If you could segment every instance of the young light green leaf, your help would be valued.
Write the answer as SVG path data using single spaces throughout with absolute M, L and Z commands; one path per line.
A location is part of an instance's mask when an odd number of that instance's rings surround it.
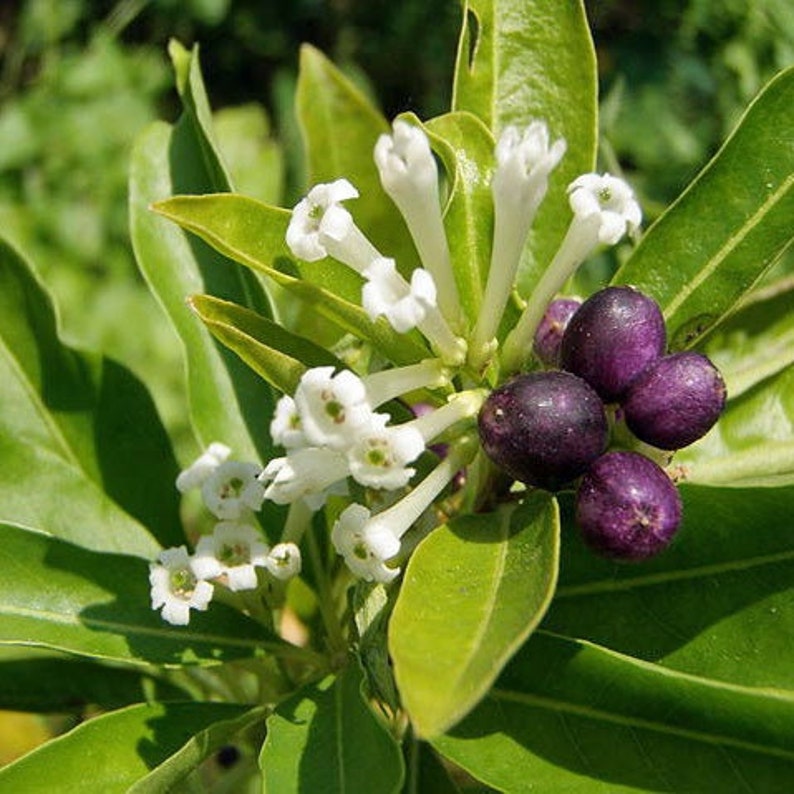
M 449 195 L 444 222 L 459 293 L 464 310 L 472 325 L 476 321 L 487 276 L 490 262 L 493 221 L 493 202 L 490 185 L 494 145 L 493 137 L 481 121 L 470 113 L 456 112 L 438 117 L 427 123 L 427 130 L 435 147 L 441 151 L 450 178 Z
M 394 662 L 397 685 L 418 736 L 435 737 L 455 724 L 483 697 L 507 661 L 540 621 L 551 599 L 556 581 L 559 545 L 559 525 L 556 501 L 547 494 L 531 494 L 520 508 L 499 514 L 464 516 L 436 530 L 418 546 L 409 563 L 389 627 L 389 645 Z
M 410 364 L 427 357 L 429 353 L 417 333 L 399 334 L 382 318 L 373 323 L 360 305 L 360 284 L 353 302 L 338 296 L 338 291 L 326 289 L 310 282 L 318 279 L 303 280 L 286 274 L 280 269 L 282 256 L 287 256 L 284 237 L 290 213 L 232 193 L 207 196 L 179 196 L 156 203 L 156 211 L 197 235 L 223 254 L 266 275 L 314 310 L 360 338 L 370 341 L 381 353 L 396 364 Z M 325 267 L 325 262 L 305 265 L 302 272 Z
M 678 349 L 694 345 L 702 335 L 723 318 L 789 245 L 794 237 L 791 220 L 794 215 L 794 131 L 791 124 L 791 108 L 794 103 L 794 67 L 778 75 L 753 102 L 726 143 L 698 177 L 646 234 L 638 247 L 613 279 L 615 283 L 631 284 L 656 298 L 664 311 L 671 347 Z
M 794 513 L 794 488 L 723 489 L 682 484 L 680 488 L 684 506 L 682 525 L 672 547 L 654 559 L 634 565 L 619 565 L 595 556 L 574 532 L 567 536 L 563 549 L 558 590 L 543 625 L 552 631 L 589 640 L 627 654 L 693 674 L 743 685 L 794 691 L 794 648 L 790 640 L 794 627 L 794 538 L 786 530 Z
M 597 141 L 597 74 L 593 47 L 583 5 L 580 1 L 561 3 L 556 0 L 468 0 L 464 5 L 464 22 L 458 49 L 452 105 L 453 110 L 471 111 L 481 119 L 497 139 L 506 126 L 526 127 L 532 120 L 546 120 L 553 140 L 563 136 L 568 144 L 566 154 L 551 176 L 548 193 L 535 220 L 519 277 L 519 288 L 523 295 L 529 293 L 561 242 L 571 218 L 565 189 L 576 177 L 594 169 Z
M 149 699 L 160 700 L 182 700 L 186 698 L 185 691 L 163 680 L 157 679 L 135 670 L 126 670 L 83 659 L 77 659 L 42 651 L 38 649 L 6 646 L 0 648 L 0 709 L 7 710 L 43 713 L 66 713 L 83 710 L 89 704 L 97 705 L 106 711 Z
M 357 224 L 384 256 L 395 258 L 402 272 L 411 272 L 416 261 L 416 254 L 401 215 L 382 189 L 373 157 L 374 147 L 379 135 L 391 132 L 387 121 L 354 84 L 349 81 L 322 53 L 307 44 L 301 48 L 299 77 L 296 92 L 296 111 L 306 151 L 310 182 L 314 184 L 346 178 L 359 190 L 360 198 L 351 208 Z M 337 272 L 341 266 L 334 263 L 329 269 L 335 279 L 347 274 Z
M 298 794 L 354 794 L 358 792 L 371 791 L 394 794 L 400 790 L 404 773 L 401 753 L 398 744 L 372 710 L 362 694 L 363 677 L 357 663 L 351 662 L 336 677 L 330 676 L 318 683 L 305 687 L 297 694 L 281 703 L 267 721 L 268 733 L 259 758 L 263 776 L 263 792 L 274 794 L 289 791 Z
M 0 789 L 11 792 L 48 792 L 55 788 L 75 794 L 120 794 L 134 790 L 133 786 L 183 747 L 196 748 L 203 743 L 208 754 L 228 727 L 236 729 L 245 723 L 247 709 L 243 706 L 218 703 L 155 703 L 136 705 L 91 719 L 63 736 L 51 741 L 14 763 L 0 770 Z M 150 791 L 166 789 L 145 788 L 140 790 Z M 193 750 L 191 755 L 195 758 L 201 755 Z
M 193 296 L 188 303 L 216 338 L 236 353 L 263 378 L 279 391 L 290 394 L 294 392 L 302 375 L 308 367 L 325 366 L 344 366 L 333 354 L 309 341 L 287 331 L 281 326 L 243 307 L 209 296 Z
M 504 791 L 524 791 L 528 780 L 539 791 L 564 791 L 573 794 L 613 794 L 617 792 L 658 792 L 706 794 L 716 791 L 788 792 L 794 769 L 794 698 L 781 693 L 733 686 L 666 670 L 583 642 L 537 632 L 514 659 L 482 704 L 450 734 L 432 740 L 436 749 L 486 783 Z
M 252 656 L 266 650 L 300 651 L 269 634 L 262 626 L 221 604 L 212 604 L 206 613 L 192 613 L 190 627 L 171 626 L 150 608 L 149 565 L 139 558 L 93 552 L 40 533 L 8 525 L 0 525 L 0 644 L 41 646 L 86 656 L 139 664 L 214 664 L 230 659 Z
M 61 343 L 51 299 L 19 254 L 0 240 L 0 378 L 4 386 L 0 395 L 0 447 L 5 470 L 0 482 L 0 519 L 39 526 L 51 533 L 99 550 L 123 550 L 144 556 L 153 555 L 159 544 L 145 526 L 164 544 L 179 543 L 182 536 L 174 481 L 178 468 L 169 441 L 147 390 L 127 369 L 108 359 L 79 352 Z
M 688 481 L 706 484 L 738 487 L 759 486 L 778 486 L 794 483 L 794 366 L 789 365 L 786 369 L 762 382 L 729 402 L 718 423 L 704 438 L 692 446 L 680 451 L 675 460 L 685 468 Z

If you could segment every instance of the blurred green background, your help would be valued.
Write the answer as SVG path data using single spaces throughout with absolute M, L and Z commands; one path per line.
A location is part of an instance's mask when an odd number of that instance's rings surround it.
M 370 94 L 388 117 L 410 108 L 426 119 L 447 109 L 460 13 L 459 0 L 117 0 L 6 0 L 0 4 L 0 231 L 27 255 L 53 293 L 60 310 L 63 337 L 74 345 L 99 349 L 124 362 L 149 384 L 183 459 L 193 452 L 185 422 L 179 343 L 136 271 L 127 230 L 127 161 L 135 135 L 154 118 L 175 119 L 179 112 L 166 51 L 171 36 L 188 45 L 200 41 L 205 78 L 217 118 L 219 138 L 239 188 L 252 196 L 290 206 L 305 190 L 302 156 L 292 106 L 299 44 L 308 41 L 322 49 Z M 601 170 L 624 171 L 640 194 L 648 221 L 657 216 L 713 153 L 750 99 L 777 70 L 794 62 L 794 19 L 790 0 L 592 0 L 587 3 L 600 63 L 602 110 Z M 0 764 L 44 737 L 6 717 L 0 719 Z

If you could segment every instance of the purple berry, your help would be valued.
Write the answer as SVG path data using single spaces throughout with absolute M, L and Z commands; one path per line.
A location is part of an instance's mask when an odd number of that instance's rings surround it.
M 566 372 L 538 372 L 519 376 L 493 391 L 486 400 L 479 414 L 479 434 L 485 453 L 512 477 L 529 485 L 554 490 L 576 478 L 605 450 L 608 438 L 608 425 L 603 405 L 597 394 L 580 378 Z
M 683 352 L 662 357 L 648 367 L 634 382 L 627 393 L 623 407 L 626 425 L 642 441 L 664 450 L 677 450 L 690 444 L 705 435 L 717 421 L 725 405 L 726 391 L 724 382 L 719 372 L 707 357 L 694 352 Z
M 606 402 L 618 401 L 635 378 L 650 364 L 664 353 L 666 342 L 664 319 L 657 302 L 629 286 L 607 287 L 587 299 L 571 319 L 563 336 L 560 358 L 562 368 L 583 377 Z
M 682 517 L 682 505 L 677 489 L 666 473 L 651 460 L 636 452 L 610 452 L 599 458 L 583 476 L 576 497 L 576 520 L 588 545 L 600 554 L 617 560 L 632 561 L 642 560 L 657 554 L 669 544 L 677 530 Z
M 552 301 L 548 306 L 535 333 L 533 347 L 534 352 L 543 365 L 550 367 L 559 367 L 560 350 L 563 334 L 571 318 L 581 305 L 581 301 L 573 298 L 561 298 Z

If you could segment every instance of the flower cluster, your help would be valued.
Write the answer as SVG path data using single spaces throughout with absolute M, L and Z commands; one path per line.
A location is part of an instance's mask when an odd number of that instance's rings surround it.
M 231 449 L 216 441 L 188 468 L 177 477 L 177 488 L 182 492 L 200 487 L 204 504 L 219 520 L 211 535 L 201 536 L 191 557 L 184 546 L 165 549 L 150 567 L 151 600 L 153 609 L 160 609 L 163 620 L 176 625 L 186 625 L 189 621 L 189 609 L 206 610 L 214 592 L 214 582 L 222 584 L 232 591 L 252 590 L 258 587 L 257 568 L 265 568 L 275 579 L 286 580 L 298 574 L 301 568 L 300 549 L 293 543 L 281 543 L 269 549 L 254 524 L 254 512 L 260 509 L 265 497 L 265 488 L 258 479 L 262 468 L 253 463 L 229 460 Z

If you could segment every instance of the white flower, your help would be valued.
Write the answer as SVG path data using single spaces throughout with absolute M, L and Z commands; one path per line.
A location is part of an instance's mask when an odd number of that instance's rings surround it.
M 265 497 L 277 504 L 289 504 L 303 498 L 312 509 L 316 509 L 322 505 L 327 489 L 347 476 L 348 472 L 347 460 L 343 454 L 330 448 L 308 447 L 288 452 L 288 456 L 271 460 L 260 476 L 260 482 L 269 484 L 265 492 Z
M 603 175 L 591 173 L 578 177 L 568 188 L 570 205 L 576 217 L 584 219 L 593 216 L 599 216 L 598 241 L 605 244 L 616 244 L 627 231 L 631 233 L 639 227 L 642 217 L 641 210 L 629 185 L 624 181 L 607 173 Z
M 362 291 L 362 306 L 373 321 L 379 316 L 384 315 L 393 328 L 400 333 L 404 333 L 414 328 L 424 320 L 429 309 L 436 306 L 436 288 L 431 273 L 419 267 L 413 271 L 410 284 L 397 273 L 394 259 L 382 257 L 373 261 L 363 274 L 367 280 Z
M 286 234 L 286 242 L 294 256 L 309 262 L 317 261 L 330 255 L 361 273 L 379 253 L 356 225 L 350 213 L 340 205 L 342 201 L 359 197 L 356 189 L 347 179 L 339 179 L 334 182 L 315 185 L 309 192 L 294 208 Z
M 197 545 L 192 565 L 196 575 L 203 579 L 214 579 L 222 576 L 227 587 L 233 591 L 253 589 L 257 588 L 257 579 L 255 567 L 265 567 L 269 549 L 255 528 L 247 524 L 226 521 L 218 523 L 211 535 L 201 537 Z
M 399 573 L 401 569 L 388 567 L 385 562 L 396 555 L 400 549 L 400 541 L 392 532 L 381 526 L 372 527 L 369 523 L 371 512 L 361 505 L 354 503 L 345 509 L 340 515 L 332 530 L 331 537 L 333 545 L 339 554 L 343 556 L 347 565 L 355 575 L 368 581 L 387 583 L 393 580 Z
M 424 439 L 419 431 L 409 425 L 386 427 L 388 416 L 377 414 L 370 427 L 348 450 L 347 457 L 350 469 L 350 473 L 357 482 L 369 487 L 390 490 L 394 490 L 405 486 L 415 473 L 415 469 L 407 467 L 425 450 Z
M 257 478 L 261 471 L 261 467 L 254 463 L 237 461 L 225 461 L 214 470 L 202 485 L 202 496 L 206 506 L 214 515 L 221 519 L 234 520 L 244 515 L 250 510 L 260 510 L 264 497 L 264 488 Z
M 359 194 L 355 187 L 346 179 L 339 179 L 334 182 L 316 185 L 309 192 L 294 208 L 286 234 L 287 245 L 295 256 L 309 262 L 320 260 L 328 255 L 325 243 L 327 237 L 336 240 L 343 239 L 354 225 L 352 217 L 348 211 L 341 206 L 341 202 L 350 199 L 357 198 Z
M 270 573 L 276 578 L 283 581 L 291 578 L 299 574 L 301 570 L 301 554 L 299 549 L 294 543 L 289 542 L 285 543 L 280 543 L 273 547 L 265 560 L 265 566 Z
M 288 449 L 292 449 L 306 446 L 307 441 L 302 429 L 301 419 L 292 396 L 284 395 L 279 400 L 276 405 L 273 419 L 270 425 L 270 433 L 274 442 L 283 446 Z
M 319 446 L 326 446 L 336 449 L 346 449 L 355 439 L 358 431 L 367 425 L 372 414 L 367 398 L 365 384 L 353 373 L 345 369 L 334 376 L 334 366 L 310 368 L 303 375 L 294 396 L 295 404 L 301 420 L 303 431 L 309 443 Z
M 191 565 L 191 561 L 184 546 L 163 550 L 159 555 L 157 563 L 150 563 L 151 607 L 155 610 L 161 609 L 161 615 L 164 620 L 174 625 L 187 625 L 189 621 L 189 612 L 191 608 L 202 611 L 206 610 L 213 594 L 213 586 L 196 575 Z
M 435 201 L 438 201 L 438 176 L 437 167 L 426 134 L 418 127 L 397 119 L 393 124 L 393 135 L 384 134 L 379 137 L 374 150 L 374 158 L 384 190 L 393 198 L 396 194 L 405 193 L 412 197 L 416 190 L 431 191 Z
M 183 493 L 202 484 L 216 468 L 228 458 L 231 452 L 230 447 L 218 442 L 213 442 L 200 457 L 195 460 L 193 464 L 178 475 L 176 482 L 177 489 Z

